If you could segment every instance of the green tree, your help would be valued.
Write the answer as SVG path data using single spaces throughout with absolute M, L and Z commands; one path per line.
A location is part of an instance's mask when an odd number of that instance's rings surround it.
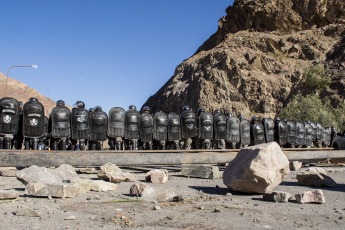
M 317 65 L 309 68 L 304 71 L 303 76 L 302 86 L 317 93 L 328 88 L 331 83 L 331 78 L 325 76 L 325 72 L 323 67 L 319 65 Z

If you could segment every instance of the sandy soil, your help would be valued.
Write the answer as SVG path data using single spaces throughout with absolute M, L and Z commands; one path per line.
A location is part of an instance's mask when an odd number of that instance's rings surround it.
M 145 201 L 129 195 L 129 189 L 133 182 L 126 182 L 119 184 L 118 190 L 110 192 L 93 192 L 78 195 L 74 198 L 68 199 L 53 199 L 29 197 L 25 195 L 24 185 L 12 177 L 0 177 L 0 189 L 17 190 L 21 196 L 15 201 L 0 201 L 0 223 L 1 229 L 120 229 L 124 228 L 133 229 L 277 229 L 344 229 L 345 219 L 345 167 L 323 167 L 338 184 L 335 188 L 322 188 L 326 200 L 326 204 L 298 204 L 293 200 L 288 203 L 277 203 L 262 201 L 262 195 L 231 193 L 222 182 L 222 178 L 214 180 L 182 177 L 178 167 L 163 167 L 169 170 L 169 181 L 165 184 L 151 184 L 156 188 L 171 188 L 184 197 L 184 202 L 170 202 L 154 203 Z M 293 196 L 296 192 L 311 190 L 311 187 L 298 186 L 295 177 L 297 172 L 292 172 L 276 190 L 290 192 Z M 16 216 L 14 213 L 21 204 L 38 212 L 39 217 Z M 135 173 L 137 181 L 143 181 L 147 168 L 123 168 L 124 171 Z M 97 179 L 95 174 L 79 174 L 83 178 Z M 73 220 L 64 220 L 71 216 L 76 218 Z

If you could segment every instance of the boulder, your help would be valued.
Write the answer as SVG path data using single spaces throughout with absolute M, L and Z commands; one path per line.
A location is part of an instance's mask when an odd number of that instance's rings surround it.
M 289 167 L 289 161 L 276 142 L 267 143 L 253 146 L 247 148 L 241 149 L 233 160 L 229 164 L 223 174 L 223 183 L 232 190 L 240 192 L 251 193 L 257 193 L 261 194 L 272 191 L 276 186 L 280 184 L 286 175 L 290 172 Z
M 4 190 L 0 190 L 0 200 L 7 199 L 14 199 L 18 198 L 19 195 L 17 191 Z
M 148 184 L 144 183 L 136 183 L 132 185 L 130 189 L 130 194 L 133 196 L 142 196 L 143 193 L 145 189 L 147 189 L 151 188 Z
M 109 162 L 102 166 L 101 166 L 100 170 L 99 170 L 97 175 L 99 179 L 105 180 L 106 181 L 110 181 L 111 177 L 115 177 L 117 175 L 122 174 L 122 170 L 114 164 L 113 164 Z
M 86 193 L 92 191 L 100 192 L 109 191 L 113 191 L 117 189 L 117 185 L 112 183 L 101 180 L 94 180 L 82 179 L 78 179 L 80 180 L 70 181 L 72 182 L 70 183 L 79 188 L 79 193 Z
M 296 201 L 299 203 L 318 203 L 320 204 L 325 203 L 325 199 L 322 190 L 318 189 L 319 190 L 315 190 L 300 192 L 296 194 L 295 195 Z
M 182 175 L 190 177 L 195 177 L 199 178 L 212 179 L 220 178 L 221 176 L 221 174 L 219 170 L 219 167 L 210 165 L 190 164 L 183 164 L 181 168 L 181 171 Z
M 298 182 L 298 184 L 307 186 L 320 187 L 324 186 L 327 187 L 334 187 L 336 186 L 336 182 L 330 177 L 326 175 L 321 173 L 303 172 L 299 172 L 296 177 Z
M 278 203 L 285 203 L 289 201 L 289 199 L 293 196 L 289 193 L 280 191 L 273 191 L 275 192 L 265 193 L 263 196 L 263 200 L 268 201 L 270 201 Z
M 155 169 L 150 171 L 149 171 L 145 177 L 146 181 L 149 181 L 153 183 L 154 184 L 163 184 L 167 182 L 168 180 L 168 176 L 166 171 L 162 170 Z
M 300 170 L 302 166 L 302 162 L 297 161 L 293 161 L 291 162 L 290 163 L 290 170 L 293 171 L 298 171 Z
M 74 180 L 79 178 L 76 172 L 72 166 L 65 164 L 63 164 L 58 167 L 59 168 L 53 169 L 43 167 L 39 167 L 34 165 L 29 167 L 22 170 L 17 173 L 17 179 L 23 183 L 25 185 L 29 183 L 51 184 L 55 184 L 64 183 L 64 182 Z
M 77 186 L 69 184 L 64 183 L 56 184 L 33 183 L 28 183 L 26 186 L 25 191 L 27 195 L 39 197 L 51 197 L 66 198 L 70 198 L 74 197 L 78 194 L 80 189 Z

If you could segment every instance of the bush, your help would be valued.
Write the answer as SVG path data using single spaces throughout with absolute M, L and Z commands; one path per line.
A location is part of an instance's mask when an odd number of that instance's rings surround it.
M 296 121 L 306 121 L 308 120 L 316 122 L 321 122 L 323 126 L 330 127 L 334 127 L 341 131 L 345 129 L 344 121 L 345 117 L 345 103 L 340 104 L 337 108 L 333 108 L 330 103 L 328 99 L 321 100 L 317 94 L 311 94 L 304 97 L 300 94 L 297 94 L 292 100 L 292 101 L 288 103 L 286 107 L 282 109 L 279 116 L 286 119 Z
M 318 66 L 313 66 L 304 71 L 303 76 L 303 80 L 302 85 L 305 89 L 306 88 L 317 91 L 317 92 L 320 91 L 327 89 L 331 83 L 331 79 L 328 77 L 324 76 L 325 74 L 325 72 L 322 66 L 316 65 Z

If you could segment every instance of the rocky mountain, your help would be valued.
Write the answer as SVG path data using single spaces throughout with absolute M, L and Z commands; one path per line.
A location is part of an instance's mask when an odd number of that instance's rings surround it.
M 183 105 L 189 105 L 195 110 L 199 107 L 203 107 L 208 111 L 222 108 L 226 112 L 230 112 L 236 115 L 241 113 L 247 116 L 259 115 L 272 117 L 276 115 L 298 90 L 301 86 L 304 70 L 313 65 L 321 65 L 325 67 L 326 74 L 332 78 L 332 82 L 329 88 L 320 94 L 324 96 L 329 96 L 334 104 L 345 98 L 344 88 L 345 84 L 344 61 L 345 11 L 345 0 L 275 0 L 271 1 L 259 0 L 235 0 L 233 6 L 229 6 L 226 10 L 227 15 L 219 20 L 218 30 L 198 49 L 194 55 L 177 66 L 174 74 L 158 92 L 149 98 L 145 104 L 151 107 L 153 111 L 180 112 Z
M 18 100 L 23 102 L 23 104 L 27 102 L 31 97 L 36 97 L 44 106 L 46 110 L 46 114 L 48 115 L 55 106 L 56 102 L 49 98 L 41 94 L 36 90 L 21 82 L 14 79 L 9 78 L 8 83 L 7 96 L 12 97 Z M 6 77 L 4 74 L 0 73 L 0 98 L 4 97 L 5 87 Z

